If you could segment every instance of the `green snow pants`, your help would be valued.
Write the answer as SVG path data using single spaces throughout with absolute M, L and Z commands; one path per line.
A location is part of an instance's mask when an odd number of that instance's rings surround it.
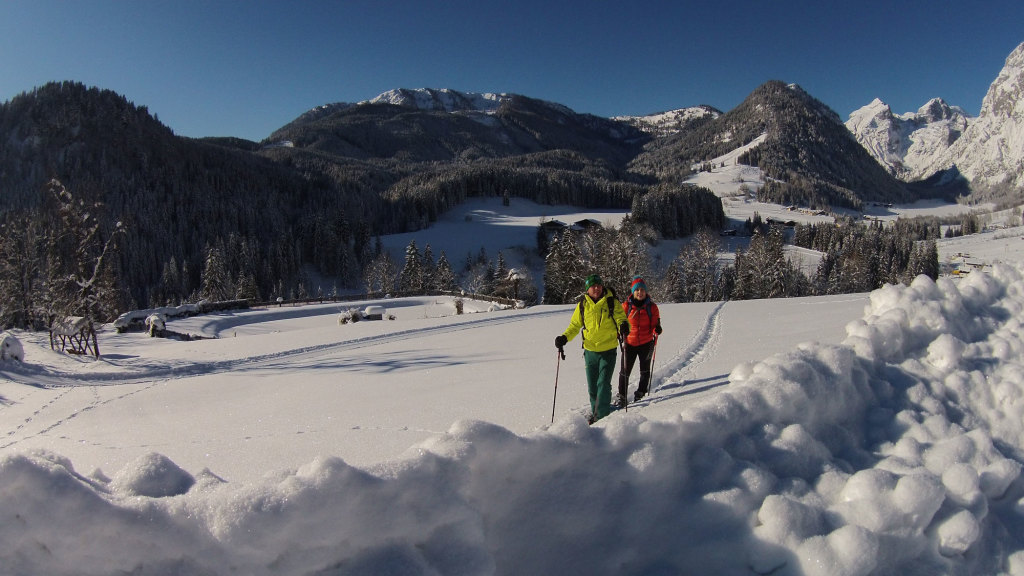
M 613 347 L 610 351 L 596 352 L 584 349 L 584 361 L 592 412 L 595 421 L 607 416 L 610 412 L 611 392 L 611 381 L 616 365 L 617 350 Z

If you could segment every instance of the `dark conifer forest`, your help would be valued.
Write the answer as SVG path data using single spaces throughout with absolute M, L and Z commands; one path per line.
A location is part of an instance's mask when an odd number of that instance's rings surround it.
M 816 206 L 830 204 L 857 206 L 863 199 L 903 200 L 908 193 L 854 143 L 837 118 L 821 118 L 820 103 L 777 82 L 764 85 L 734 112 L 694 122 L 669 136 L 652 136 L 630 123 L 577 114 L 564 107 L 520 96 L 509 97 L 493 114 L 451 113 L 384 104 L 332 105 L 302 115 L 259 143 L 233 138 L 190 139 L 177 136 L 146 109 L 113 92 L 75 82 L 59 82 L 36 88 L 0 105 L 0 326 L 41 327 L 59 316 L 82 315 L 105 322 L 124 311 L 202 300 L 247 299 L 254 302 L 309 295 L 309 274 L 334 280 L 336 290 L 370 290 L 368 279 L 382 264 L 378 236 L 422 229 L 467 198 L 485 196 L 526 198 L 539 203 L 632 210 L 631 224 L 648 236 L 675 238 L 724 227 L 722 204 L 710 191 L 679 183 L 698 164 L 765 133 L 768 140 L 741 160 L 764 169 L 774 181 L 762 191 L 763 200 Z M 786 295 L 805 289 L 789 287 Z

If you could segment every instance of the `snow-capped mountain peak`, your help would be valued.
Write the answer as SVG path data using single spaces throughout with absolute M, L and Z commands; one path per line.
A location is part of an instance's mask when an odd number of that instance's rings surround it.
M 399 88 L 387 91 L 370 100 L 360 103 L 384 103 L 426 110 L 453 112 L 461 111 L 490 112 L 496 111 L 503 101 L 512 96 L 508 94 L 462 92 L 449 89 L 432 89 L 428 88 L 412 89 Z
M 1024 90 L 1024 43 L 1021 43 L 1008 57 L 1003 68 L 984 98 L 981 111 L 981 116 L 1000 115 L 1007 117 L 1014 116 L 1017 120 L 1021 119 Z
M 846 126 L 860 143 L 884 166 L 895 176 L 904 180 L 920 178 L 923 170 L 940 154 L 959 138 L 968 125 L 970 116 L 960 107 L 948 105 L 942 98 L 934 98 L 916 111 L 895 115 L 889 105 L 876 97 L 871 103 L 853 112 L 847 121 Z
M 641 116 L 621 116 L 613 117 L 612 120 L 628 123 L 643 131 L 657 136 L 661 136 L 678 132 L 684 128 L 690 123 L 708 117 L 715 118 L 721 115 L 720 111 L 710 106 L 701 105 Z
M 957 106 L 951 106 L 945 102 L 942 98 L 933 98 L 918 110 L 916 114 L 917 119 L 930 123 L 953 119 L 957 116 L 967 117 L 970 115 L 961 108 Z
M 1004 67 L 987 92 L 978 118 L 971 117 L 962 108 L 948 104 L 940 98 L 934 98 L 913 113 L 894 115 L 888 106 L 877 98 L 866 106 L 852 113 L 846 125 L 860 143 L 882 164 L 896 176 L 905 180 L 919 180 L 955 168 L 951 173 L 963 175 L 975 191 L 1010 191 L 1024 189 L 1024 42 L 1007 57 Z
M 1008 191 L 1024 189 L 1024 42 L 1007 57 L 1004 67 L 990 87 L 983 101 L 979 116 L 971 122 L 960 138 L 919 173 L 922 177 L 954 167 L 970 182 L 975 190 L 1004 189 Z
M 845 124 L 861 145 L 865 148 L 884 166 L 897 176 L 903 171 L 903 131 L 897 119 L 892 112 L 890 107 L 880 99 L 875 98 L 871 103 L 853 112 Z

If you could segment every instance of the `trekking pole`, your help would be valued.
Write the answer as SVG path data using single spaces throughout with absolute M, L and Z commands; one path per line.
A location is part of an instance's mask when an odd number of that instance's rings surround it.
M 650 378 L 648 394 L 652 396 L 654 389 L 654 376 L 655 364 L 657 345 L 658 336 L 656 333 L 654 337 L 654 342 L 652 352 L 652 356 L 650 370 L 651 375 Z
M 618 338 L 620 355 L 620 381 L 625 378 L 625 389 L 622 393 L 622 396 L 625 403 L 624 411 L 628 413 L 628 374 L 626 374 L 626 362 L 624 344 L 624 340 L 620 334 Z
M 557 396 L 557 391 L 558 377 L 560 365 L 560 360 L 565 358 L 564 350 L 561 347 L 557 349 L 556 358 L 556 374 L 554 386 L 554 395 L 552 409 L 551 423 L 553 423 L 555 414 L 555 408 Z

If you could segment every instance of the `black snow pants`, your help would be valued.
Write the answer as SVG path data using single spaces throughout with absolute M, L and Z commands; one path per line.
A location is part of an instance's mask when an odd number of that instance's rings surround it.
M 654 340 L 638 346 L 625 345 L 625 369 L 620 374 L 618 388 L 618 393 L 624 397 L 627 391 L 629 376 L 638 358 L 640 362 L 640 378 L 634 398 L 638 400 L 649 392 L 649 388 L 651 377 L 651 365 L 654 348 Z

